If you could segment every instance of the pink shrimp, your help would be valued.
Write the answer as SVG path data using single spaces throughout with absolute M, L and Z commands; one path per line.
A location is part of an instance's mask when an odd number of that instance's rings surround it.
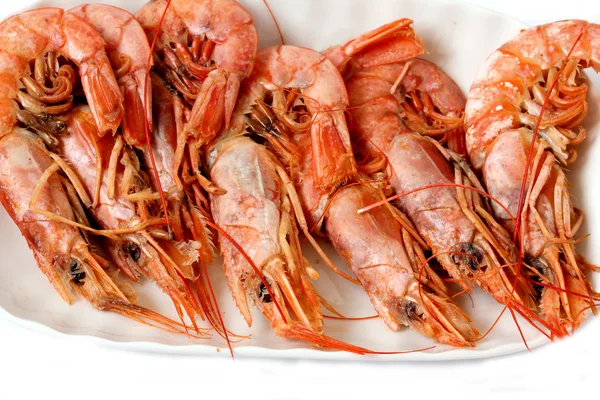
M 506 209 L 494 204 L 494 213 L 507 229 L 516 231 L 522 251 L 530 268 L 529 275 L 541 284 L 541 312 L 558 329 L 576 328 L 590 312 L 594 293 L 584 275 L 587 270 L 598 270 L 580 257 L 575 248 L 575 236 L 583 218 L 582 212 L 573 207 L 563 167 L 576 159 L 576 151 L 568 146 L 579 144 L 585 137 L 585 129 L 580 125 L 587 112 L 587 86 L 581 75 L 582 67 L 591 66 L 596 70 L 599 62 L 600 25 L 577 20 L 556 22 L 527 29 L 502 46 L 489 57 L 472 85 L 468 97 L 465 122 L 468 152 L 474 168 L 481 173 L 489 193 L 500 201 Z
M 123 139 L 119 136 L 98 137 L 96 125 L 88 108 L 84 106 L 77 106 L 70 113 L 67 123 L 67 134 L 59 136 L 58 151 L 77 176 L 88 195 L 94 192 L 97 180 L 96 171 L 97 159 L 101 160 L 102 172 L 98 203 L 87 206 L 91 215 L 104 231 L 103 235 L 109 235 L 106 247 L 115 263 L 132 278 L 136 280 L 140 274 L 156 282 L 172 299 L 180 316 L 183 309 L 192 320 L 202 312 L 194 298 L 187 288 L 182 276 L 195 278 L 191 265 L 198 259 L 198 243 L 181 241 L 177 242 L 167 239 L 164 231 L 157 228 L 142 229 L 122 235 L 110 235 L 112 231 L 117 231 L 122 228 L 133 227 L 149 220 L 149 206 L 157 200 L 157 194 L 150 190 L 145 173 L 141 169 L 136 155 L 132 149 L 114 144 Z M 111 177 L 110 161 L 114 159 L 119 161 L 115 171 L 115 178 Z M 118 152 L 115 159 L 115 147 Z
M 19 123 L 37 130 L 48 142 L 53 140 L 45 133 L 60 131 L 65 125 L 56 115 L 68 111 L 73 105 L 73 89 L 77 82 L 77 74 L 70 63 L 75 64 L 88 103 L 92 111 L 101 135 L 107 132 L 114 133 L 120 124 L 123 111 L 121 95 L 100 34 L 90 25 L 78 17 L 57 8 L 44 8 L 25 12 L 10 18 L 0 24 L 0 135 L 8 134 Z

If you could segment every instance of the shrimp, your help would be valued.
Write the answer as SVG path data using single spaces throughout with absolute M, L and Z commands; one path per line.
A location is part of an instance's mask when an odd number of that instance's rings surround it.
M 231 129 L 227 133 L 240 135 L 247 132 L 265 139 L 268 146 L 288 168 L 299 196 L 300 210 L 312 224 L 318 223 L 325 212 L 325 231 L 338 251 L 353 270 L 370 297 L 377 311 L 392 330 L 397 331 L 401 324 L 410 326 L 414 329 L 441 342 L 461 346 L 468 345 L 477 333 L 468 326 L 468 319 L 450 300 L 444 292 L 445 288 L 439 290 L 441 294 L 430 293 L 426 283 L 421 290 L 415 273 L 424 257 L 418 261 L 415 255 L 411 261 L 405 246 L 410 246 L 410 255 L 419 251 L 408 231 L 403 230 L 389 208 L 376 209 L 370 214 L 360 216 L 355 213 L 364 203 L 378 199 L 376 188 L 354 186 L 341 189 L 335 196 L 331 196 L 337 187 L 326 189 L 319 187 L 313 173 L 313 156 L 320 156 L 319 152 L 328 152 L 333 149 L 322 143 L 326 136 L 317 136 L 317 145 L 314 149 L 315 137 L 311 126 L 302 121 L 316 121 L 307 117 L 312 109 L 324 114 L 343 113 L 348 102 L 343 81 L 335 66 L 321 55 L 311 50 L 292 46 L 270 47 L 259 52 L 253 72 L 249 78 L 243 82 Z M 291 76 L 295 74 L 311 84 L 275 84 L 278 76 Z M 339 132 L 347 133 L 343 114 L 335 123 Z M 301 87 L 303 92 L 286 91 L 291 87 Z M 355 179 L 352 169 L 347 179 Z M 354 163 L 353 154 L 349 152 L 350 163 Z M 313 77 L 310 73 L 314 70 L 320 71 Z M 320 157 L 325 159 L 331 155 L 326 154 Z M 330 101 L 334 92 L 335 102 Z M 428 271 L 423 277 L 427 277 L 432 271 Z M 286 60 L 297 60 L 294 64 Z M 438 286 L 444 284 L 438 279 Z
M 124 107 L 127 111 L 123 116 L 121 130 L 126 143 L 131 146 L 142 147 L 146 144 L 145 130 L 145 118 L 152 127 L 152 98 L 149 83 L 145 83 L 145 78 L 150 50 L 144 31 L 133 15 L 126 11 L 116 7 L 102 4 L 86 4 L 69 10 L 69 14 L 75 15 L 83 19 L 95 28 L 102 36 L 106 44 L 105 49 L 115 74 L 123 99 Z
M 135 16 L 143 27 L 150 40 L 157 39 L 154 60 L 157 72 L 182 94 L 186 102 L 193 105 L 192 112 L 182 132 L 187 136 L 192 136 L 201 146 L 216 136 L 220 129 L 228 126 L 237 98 L 240 82 L 250 74 L 257 50 L 258 40 L 252 17 L 240 4 L 233 0 L 172 0 L 166 14 L 167 0 L 154 0 L 146 4 Z
M 469 326 L 470 319 L 451 299 L 445 292 L 445 288 L 439 277 L 428 267 L 424 267 L 424 258 L 418 243 L 401 224 L 391 208 L 381 207 L 359 215 L 358 210 L 382 199 L 381 194 L 369 185 L 343 187 L 331 200 L 325 216 L 325 230 L 334 247 L 356 274 L 378 313 L 391 330 L 397 331 L 404 325 L 439 342 L 456 346 L 472 346 L 478 335 L 478 331 Z
M 0 136 L 8 134 L 19 124 L 35 129 L 47 142 L 52 143 L 52 139 L 46 132 L 58 132 L 65 127 L 58 115 L 73 107 L 73 91 L 79 77 L 87 100 L 101 135 L 115 132 L 120 124 L 123 112 L 121 94 L 104 47 L 104 42 L 98 32 L 83 20 L 58 8 L 43 8 L 22 13 L 5 20 L 0 25 Z M 76 66 L 76 71 L 70 63 Z
M 147 207 L 156 199 L 155 193 L 150 192 L 144 172 L 139 169 L 139 162 L 134 152 L 129 148 L 122 146 L 115 146 L 115 142 L 122 140 L 120 136 L 98 138 L 97 129 L 89 109 L 85 106 L 76 106 L 70 113 L 67 123 L 67 133 L 59 137 L 58 151 L 76 174 L 88 194 L 94 191 L 96 180 L 96 159 L 102 160 L 101 190 L 98 204 L 89 207 L 90 214 L 99 225 L 108 232 L 141 224 L 144 216 L 148 219 Z M 106 247 L 115 263 L 134 280 L 141 274 L 156 282 L 172 299 L 180 316 L 182 308 L 191 319 L 202 312 L 181 276 L 193 277 L 192 265 L 198 258 L 198 243 L 188 242 L 175 242 L 164 238 L 162 230 L 154 231 L 149 228 L 107 239 Z M 109 177 L 111 173 L 108 165 L 114 157 L 111 153 L 115 147 L 120 148 L 121 157 L 114 180 Z M 117 187 L 112 196 L 110 184 L 114 181 Z
M 112 311 L 142 322 L 176 332 L 183 332 L 178 323 L 149 310 L 131 303 L 132 295 L 125 284 L 117 281 L 110 277 L 103 267 L 107 263 L 100 255 L 94 251 L 78 228 L 64 222 L 82 218 L 84 214 L 83 209 L 76 196 L 70 196 L 69 193 L 74 191 L 69 181 L 54 173 L 60 168 L 42 144 L 38 136 L 24 129 L 18 128 L 0 138 L 0 201 L 22 233 L 33 253 L 40 269 L 47 277 L 61 297 L 70 304 L 75 293 L 82 296 L 99 310 Z M 38 208 L 50 211 L 61 220 L 40 214 Z
M 583 212 L 573 207 L 563 167 L 574 162 L 577 152 L 569 146 L 581 143 L 585 137 L 585 129 L 580 125 L 587 112 L 587 85 L 582 77 L 582 67 L 591 66 L 596 70 L 600 57 L 597 44 L 600 33 L 600 25 L 577 20 L 567 20 L 531 28 L 524 31 L 490 55 L 472 85 L 468 95 L 465 120 L 467 148 L 473 167 L 482 174 L 487 190 L 505 206 L 494 205 L 493 209 L 496 216 L 508 230 L 515 231 L 532 277 L 541 285 L 541 312 L 558 329 L 576 328 L 591 311 L 596 312 L 593 306 L 593 291 L 585 276 L 586 271 L 598 269 L 585 261 L 576 251 L 574 238 L 582 222 Z
M 496 301 L 549 328 L 548 322 L 542 320 L 532 311 L 534 290 L 530 283 L 518 274 L 516 250 L 509 234 L 493 219 L 489 202 L 478 179 L 467 163 L 455 152 L 442 147 L 440 143 L 429 136 L 439 139 L 439 134 L 453 133 L 456 148 L 461 149 L 462 113 L 464 98 L 452 80 L 434 65 L 424 60 L 412 59 L 388 64 L 375 61 L 367 67 L 353 71 L 346 80 L 350 106 L 349 116 L 359 167 L 364 173 L 388 180 L 390 189 L 397 194 L 397 205 L 410 219 L 441 265 L 464 290 L 470 290 L 470 280 L 492 295 Z M 557 330 L 556 335 L 564 335 L 563 330 Z M 372 209 L 366 206 L 361 212 Z
M 201 222 L 209 213 L 205 210 L 199 211 L 201 206 L 188 208 L 184 204 L 183 186 L 173 169 L 174 161 L 174 153 L 177 146 L 177 121 L 174 114 L 177 108 L 176 101 L 156 74 L 151 74 L 146 87 L 145 76 L 148 69 L 147 62 L 150 57 L 150 50 L 144 30 L 132 14 L 119 8 L 101 4 L 81 5 L 69 11 L 87 21 L 99 31 L 107 44 L 107 51 L 123 94 L 125 108 L 127 112 L 124 117 L 121 129 L 122 136 L 127 144 L 140 150 L 148 167 L 154 164 L 152 158 L 154 154 L 158 155 L 157 167 L 159 174 L 149 174 L 150 181 L 155 191 L 163 190 L 167 193 L 171 208 L 169 212 L 175 222 L 173 231 L 176 241 L 185 240 L 181 214 L 193 221 L 192 228 L 192 236 L 199 241 L 204 258 L 208 264 L 212 262 L 213 256 L 210 234 Z M 146 117 L 152 133 L 149 145 L 144 134 L 145 122 Z M 158 120 L 155 127 L 153 120 L 154 114 Z M 158 99 L 154 107 L 153 97 Z M 206 199 L 202 197 L 201 202 L 206 203 Z

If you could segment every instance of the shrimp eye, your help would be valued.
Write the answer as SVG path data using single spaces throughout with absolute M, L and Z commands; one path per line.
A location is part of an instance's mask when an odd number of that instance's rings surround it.
M 456 251 L 459 254 L 453 254 L 452 259 L 456 264 L 468 266 L 472 271 L 477 271 L 479 270 L 484 259 L 484 254 L 478 247 L 471 243 L 464 243 L 457 246 Z
M 413 319 L 416 315 L 417 308 L 415 304 L 416 303 L 410 302 L 406 304 L 405 308 L 406 312 L 410 319 Z
M 530 265 L 532 267 L 543 276 L 546 276 L 548 272 L 548 266 L 543 260 L 538 257 L 529 257 L 526 261 L 526 263 Z
M 268 290 L 267 289 L 264 283 L 261 283 L 259 287 L 258 294 L 260 301 L 264 303 L 268 303 L 272 302 L 272 297 Z
M 84 280 L 86 276 L 86 272 L 79 270 L 80 266 L 77 260 L 72 260 L 70 266 L 70 270 L 73 277 L 71 281 L 75 284 L 75 285 L 80 286 L 84 284 L 83 280 Z
M 526 259 L 526 263 L 538 272 L 540 274 L 533 277 L 536 282 L 541 282 L 543 279 L 539 275 L 543 276 L 546 279 L 551 283 L 555 283 L 556 279 L 553 271 L 549 267 L 547 263 L 542 259 L 538 257 L 531 257 Z M 534 288 L 536 292 L 538 298 L 541 297 L 544 286 L 540 284 L 534 284 Z
M 137 262 L 140 259 L 141 255 L 141 250 L 137 244 L 131 242 L 127 242 L 124 246 L 124 250 L 128 253 L 133 260 Z
M 408 321 L 413 321 L 418 320 L 422 317 L 423 313 L 420 311 L 418 306 L 415 302 L 411 301 L 406 301 L 408 302 L 403 302 L 404 304 L 403 305 L 404 311 Z

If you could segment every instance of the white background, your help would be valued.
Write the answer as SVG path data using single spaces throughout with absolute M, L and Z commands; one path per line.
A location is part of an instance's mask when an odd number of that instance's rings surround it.
M 75 399 L 118 398 L 167 398 L 171 399 L 196 398 L 230 395 L 240 399 L 318 399 L 322 398 L 375 399 L 387 397 L 411 399 L 433 396 L 439 399 L 454 398 L 517 398 L 515 394 L 548 398 L 582 396 L 598 398 L 595 382 L 600 351 L 600 321 L 592 321 L 582 328 L 575 337 L 525 353 L 479 361 L 425 363 L 342 363 L 301 361 L 241 360 L 232 361 L 224 358 L 162 355 L 128 352 L 87 344 L 74 345 L 68 338 L 57 339 L 35 334 L 0 319 L 0 399 L 47 398 Z M 506 1 L 462 0 L 470 3 L 508 14 L 528 24 L 537 24 L 565 18 L 583 18 L 600 23 L 600 7 L 593 2 L 580 0 L 554 1 L 512 0 Z M 370 0 L 371 5 L 376 8 L 377 0 Z

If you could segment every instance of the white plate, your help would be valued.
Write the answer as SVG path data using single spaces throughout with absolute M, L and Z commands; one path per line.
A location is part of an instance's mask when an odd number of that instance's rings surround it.
M 478 69 L 489 53 L 519 32 L 523 24 L 505 16 L 467 5 L 436 0 L 380 0 L 376 1 L 358 0 L 271 0 L 271 6 L 282 28 L 286 43 L 300 45 L 322 50 L 397 18 L 408 17 L 415 21 L 415 28 L 429 52 L 427 58 L 435 62 L 453 77 L 465 93 Z M 128 349 L 169 353 L 227 355 L 224 341 L 217 337 L 206 340 L 194 340 L 152 329 L 114 314 L 98 312 L 82 300 L 69 306 L 60 299 L 36 265 L 31 253 L 16 227 L 2 208 L 0 212 L 0 255 L 0 315 L 28 329 L 51 335 L 69 334 L 69 341 L 88 342 Z M 234 346 L 236 354 L 244 356 L 341 360 L 443 360 L 489 357 L 522 351 L 525 347 L 509 314 L 505 315 L 490 335 L 480 342 L 476 349 L 457 349 L 440 345 L 428 351 L 402 355 L 372 356 L 358 356 L 346 353 L 316 350 L 304 342 L 284 340 L 276 337 L 263 317 L 256 311 L 254 327 L 248 329 L 231 300 L 219 264 L 212 268 L 213 279 L 228 328 L 239 334 L 252 334 L 252 338 Z M 403 351 L 428 347 L 434 343 L 408 329 L 398 333 L 389 332 L 381 320 L 349 322 L 327 320 L 326 334 L 377 351 Z M 599 162 L 588 155 L 599 145 L 595 137 L 598 105 L 597 78 L 593 75 L 588 122 L 588 136 L 571 176 L 576 203 L 587 212 L 588 220 L 582 231 L 589 231 L 591 226 L 600 226 L 600 209 L 593 206 L 593 198 L 600 198 L 600 184 L 583 189 L 583 182 L 594 182 Z M 318 290 L 339 310 L 347 316 L 365 316 L 375 314 L 367 297 L 361 290 L 321 267 L 321 277 L 316 284 Z M 474 307 L 467 296 L 458 300 L 471 317 L 477 330 L 486 331 L 502 308 L 482 292 L 475 290 L 472 296 Z M 259 34 L 261 47 L 278 44 L 278 38 L 273 22 L 261 0 L 241 0 L 254 17 Z M 175 318 L 169 299 L 150 283 L 136 286 L 142 304 Z M 0 11 L 0 19 L 22 10 L 39 6 L 59 6 L 68 8 L 81 2 L 72 0 L 28 1 L 11 4 L 4 1 Z M 581 246 L 581 251 L 593 261 L 600 262 L 598 236 L 593 236 Z M 521 320 L 521 326 L 531 348 L 547 343 L 544 337 Z M 145 0 L 112 0 L 107 2 L 134 12 Z M 338 265 L 344 265 L 329 245 L 324 244 L 326 250 Z M 305 255 L 314 264 L 318 257 L 308 248 Z

